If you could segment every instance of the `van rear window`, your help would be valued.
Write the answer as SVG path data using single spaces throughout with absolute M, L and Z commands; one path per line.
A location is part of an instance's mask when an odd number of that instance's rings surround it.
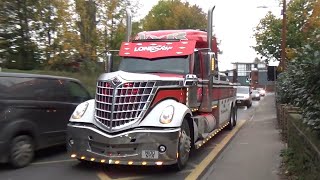
M 0 99 L 7 100 L 42 100 L 46 101 L 47 100 L 51 100 L 55 98 L 55 94 L 57 93 L 56 89 L 63 89 L 58 86 L 63 86 L 64 83 L 60 80 L 51 79 L 33 78 L 10 77 L 1 77 L 0 84 Z

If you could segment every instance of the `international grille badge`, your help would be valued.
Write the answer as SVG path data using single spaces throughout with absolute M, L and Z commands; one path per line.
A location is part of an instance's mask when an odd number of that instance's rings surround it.
M 120 83 L 121 81 L 116 77 L 114 77 L 111 81 L 114 86 Z

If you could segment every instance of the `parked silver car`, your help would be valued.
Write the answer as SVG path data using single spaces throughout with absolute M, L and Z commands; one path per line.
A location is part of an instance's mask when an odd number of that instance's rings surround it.
M 237 86 L 237 100 L 236 102 L 238 106 L 247 106 L 245 107 L 250 108 L 252 106 L 252 102 L 251 89 L 249 86 Z

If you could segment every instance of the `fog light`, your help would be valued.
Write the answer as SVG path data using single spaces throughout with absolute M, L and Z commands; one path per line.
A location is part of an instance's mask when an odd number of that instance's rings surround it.
M 166 146 L 162 145 L 161 144 L 158 148 L 158 149 L 160 153 L 164 153 L 166 150 Z
M 160 161 L 159 161 L 154 163 L 157 165 L 162 165 L 164 163 Z

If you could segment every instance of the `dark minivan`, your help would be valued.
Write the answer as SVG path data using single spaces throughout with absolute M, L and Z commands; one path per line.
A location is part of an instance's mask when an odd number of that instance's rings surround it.
M 8 162 L 15 167 L 23 167 L 29 164 L 32 160 L 34 155 L 34 151 L 40 149 L 65 143 L 67 123 L 74 110 L 78 104 L 92 98 L 79 80 L 63 77 L 44 75 L 17 73 L 0 73 L 0 163 Z

